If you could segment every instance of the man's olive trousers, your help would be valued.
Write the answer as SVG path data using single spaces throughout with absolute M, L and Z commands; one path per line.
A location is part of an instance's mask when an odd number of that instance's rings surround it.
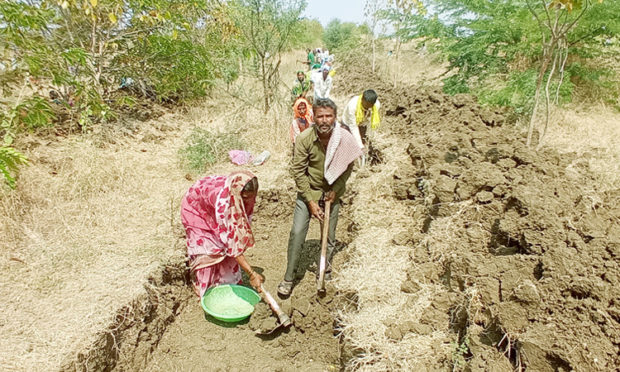
M 293 281 L 295 278 L 295 273 L 301 256 L 303 243 L 305 242 L 311 217 L 307 204 L 298 195 L 296 201 L 293 219 L 293 225 L 291 230 L 288 244 L 287 265 L 287 269 L 284 278 L 287 281 Z M 330 262 L 335 243 L 335 233 L 337 224 L 340 205 L 340 201 L 332 204 L 330 210 L 330 215 L 328 237 L 328 244 L 327 255 L 328 263 Z

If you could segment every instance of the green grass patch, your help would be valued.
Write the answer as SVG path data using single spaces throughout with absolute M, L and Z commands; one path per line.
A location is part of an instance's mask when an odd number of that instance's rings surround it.
M 185 147 L 179 150 L 182 166 L 191 171 L 198 173 L 203 172 L 210 166 L 227 158 L 228 152 L 233 149 L 244 149 L 245 145 L 239 138 L 239 134 L 230 132 L 216 133 L 200 128 L 195 128 L 187 138 Z

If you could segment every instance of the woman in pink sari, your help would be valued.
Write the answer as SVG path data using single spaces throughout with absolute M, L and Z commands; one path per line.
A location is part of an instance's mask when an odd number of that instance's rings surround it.
M 236 171 L 227 176 L 208 176 L 197 181 L 184 196 L 181 207 L 181 219 L 186 231 L 187 241 L 187 252 L 189 259 L 190 275 L 196 294 L 201 297 L 208 288 L 221 284 L 240 284 L 242 280 L 240 266 L 249 276 L 251 285 L 260 292 L 260 287 L 264 279 L 251 268 L 244 256 L 245 250 L 254 246 L 254 240 L 250 224 L 258 188 L 257 178 L 249 171 Z

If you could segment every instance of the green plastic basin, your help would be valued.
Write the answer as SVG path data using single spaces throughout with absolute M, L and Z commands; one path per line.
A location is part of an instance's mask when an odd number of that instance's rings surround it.
M 200 301 L 203 310 L 208 314 L 219 320 L 226 322 L 238 322 L 248 317 L 254 311 L 254 307 L 261 299 L 257 292 L 250 288 L 244 286 L 232 284 L 215 286 L 207 290 Z

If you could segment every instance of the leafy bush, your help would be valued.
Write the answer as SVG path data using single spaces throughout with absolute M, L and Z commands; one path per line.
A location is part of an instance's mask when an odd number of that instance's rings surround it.
M 114 120 L 116 107 L 109 104 L 110 99 L 119 88 L 125 88 L 130 93 L 164 101 L 204 96 L 219 77 L 229 80 L 235 76 L 234 68 L 239 64 L 235 54 L 240 48 L 235 42 L 238 32 L 227 16 L 229 5 L 223 3 L 169 0 L 49 1 L 13 1 L 0 1 L 0 33 L 5 53 L 0 53 L 0 65 L 5 66 L 0 72 L 0 79 L 9 96 L 17 91 L 29 77 L 40 86 L 32 88 L 52 89 L 61 97 L 57 100 L 65 104 L 65 110 L 72 112 L 68 117 L 77 118 L 83 128 L 93 123 Z M 36 113 L 46 113 L 39 100 Z M 25 119 L 40 123 L 42 118 L 30 117 Z
M 196 127 L 186 139 L 187 145 L 179 151 L 182 164 L 192 171 L 199 172 L 203 172 L 211 165 L 226 158 L 229 151 L 233 149 L 241 149 L 245 146 L 236 133 L 216 133 Z
M 0 137 L 2 137 L 4 145 L 11 145 L 17 134 L 21 130 L 29 130 L 41 127 L 52 125 L 56 117 L 53 110 L 48 102 L 44 99 L 38 96 L 34 96 L 12 107 L 5 105 L 0 105 Z
M 360 33 L 357 26 L 353 23 L 348 22 L 342 23 L 339 19 L 335 19 L 330 21 L 323 34 L 323 40 L 327 48 L 331 51 L 335 51 L 355 48 L 360 41 Z
M 56 118 L 53 110 L 48 101 L 41 97 L 35 96 L 26 100 L 16 107 L 19 117 L 19 124 L 23 125 L 26 129 L 31 129 L 48 126 L 51 126 Z
M 620 18 L 614 15 L 620 11 L 620 1 L 569 0 L 533 2 L 496 0 L 484 1 L 450 0 L 424 1 L 425 11 L 393 8 L 384 13 L 384 18 L 400 25 L 396 34 L 404 40 L 418 39 L 424 41 L 429 48 L 438 50 L 449 63 L 449 68 L 454 74 L 444 80 L 444 90 L 451 94 L 471 91 L 479 95 L 486 103 L 512 106 L 522 114 L 533 113 L 533 98 L 540 94 L 540 102 L 544 101 L 544 89 L 552 69 L 555 73 L 551 78 L 550 92 L 554 102 L 559 91 L 557 103 L 568 102 L 577 82 L 602 88 L 596 92 L 609 97 L 614 95 L 613 79 L 609 89 L 605 89 L 598 74 L 601 70 L 597 64 L 607 56 L 612 60 L 614 39 L 620 29 Z M 571 66 L 576 61 L 591 62 Z M 561 76 L 561 68 L 566 60 L 565 71 Z M 557 20 L 549 25 L 550 19 Z
M 10 147 L 4 146 L 0 146 L 0 173 L 2 173 L 5 182 L 10 188 L 14 189 L 16 185 L 16 179 L 15 174 L 18 170 L 18 165 L 24 165 L 28 163 L 27 157 L 14 149 Z

